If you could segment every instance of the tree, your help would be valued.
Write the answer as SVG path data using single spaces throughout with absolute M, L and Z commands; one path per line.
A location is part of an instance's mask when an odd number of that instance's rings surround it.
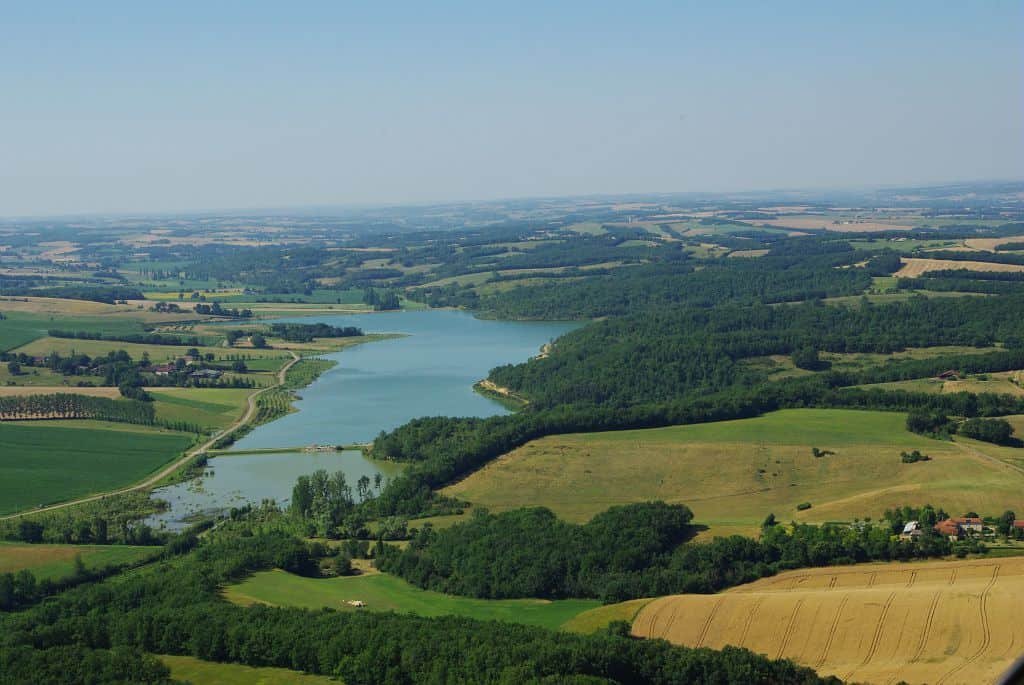
M 1001 534 L 1009 536 L 1013 532 L 1014 522 L 1016 519 L 1015 512 L 1007 510 L 999 517 L 996 528 Z
M 261 349 L 267 348 L 266 338 L 262 334 L 254 333 L 250 338 L 251 343 L 254 348 Z
M 1004 419 L 994 419 L 972 418 L 959 425 L 957 433 L 963 436 L 995 444 L 1005 445 L 1013 443 L 1013 434 L 1014 430 L 1011 424 Z
M 335 558 L 332 565 L 334 573 L 338 576 L 346 576 L 351 574 L 353 570 L 351 559 L 347 554 L 339 553 Z
M 820 359 L 818 350 L 812 347 L 804 347 L 795 351 L 792 355 L 792 361 L 797 368 L 814 371 L 824 370 L 830 367 L 830 363 Z
M 8 372 L 13 376 L 21 375 L 21 366 L 19 362 L 15 361 L 9 361 L 7 365 Z
M 25 542 L 34 543 L 42 542 L 44 527 L 42 524 L 22 518 L 18 523 L 17 534 L 18 539 Z
M 236 373 L 248 373 L 248 368 L 244 361 L 240 360 L 235 360 L 232 365 L 232 371 Z

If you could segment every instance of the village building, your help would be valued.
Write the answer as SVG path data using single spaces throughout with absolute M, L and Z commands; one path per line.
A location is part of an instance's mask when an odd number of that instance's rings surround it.
M 952 519 L 948 518 L 939 522 L 934 526 L 934 530 L 944 537 L 947 537 L 953 540 L 961 539 L 962 533 L 961 527 Z
M 958 517 L 951 519 L 959 525 L 962 530 L 966 532 L 979 533 L 983 532 L 984 526 L 982 519 L 977 517 Z
M 910 521 L 905 524 L 902 531 L 898 537 L 902 540 L 911 540 L 923 535 L 923 531 L 919 522 L 917 521 Z

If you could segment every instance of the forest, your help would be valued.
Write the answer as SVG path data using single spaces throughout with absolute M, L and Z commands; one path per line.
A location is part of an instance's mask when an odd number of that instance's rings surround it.
M 394 573 L 419 586 L 443 592 L 492 599 L 518 597 L 595 597 L 607 602 L 680 593 L 711 593 L 788 569 L 941 556 L 951 551 L 949 540 L 930 533 L 913 542 L 894 539 L 888 526 L 793 525 L 791 530 L 775 523 L 772 515 L 758 540 L 740 536 L 719 537 L 709 542 L 685 543 L 692 514 L 688 507 L 654 502 L 612 508 L 581 525 L 563 522 L 545 508 L 520 509 L 494 515 L 477 509 L 469 521 L 441 530 L 421 529 L 404 550 L 386 547 L 377 563 L 382 570 Z
M 147 682 L 168 682 L 167 673 L 146 653 L 191 655 L 211 661 L 271 666 L 337 676 L 350 685 L 424 682 L 428 681 L 518 683 L 632 683 L 657 685 L 684 682 L 791 684 L 839 683 L 788 661 L 774 661 L 737 647 L 718 651 L 670 646 L 667 642 L 629 639 L 621 625 L 597 634 L 586 636 L 499 622 L 484 622 L 458 617 L 426 618 L 390 613 L 341 612 L 233 606 L 220 599 L 219 587 L 257 570 L 286 565 L 311 553 L 305 543 L 281 533 L 256 533 L 225 529 L 200 542 L 195 550 L 103 583 L 88 583 L 66 591 L 42 605 L 17 613 L 0 614 L 0 667 L 8 680 L 18 682 L 57 672 L 62 667 L 84 682 L 143 679 Z

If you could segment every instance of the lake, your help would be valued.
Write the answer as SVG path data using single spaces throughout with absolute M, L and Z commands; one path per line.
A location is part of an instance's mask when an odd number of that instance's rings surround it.
M 276 320 L 301 323 L 323 322 L 335 326 L 358 326 L 368 333 L 400 333 L 402 337 L 359 345 L 324 357 L 339 362 L 308 387 L 299 390 L 298 411 L 257 428 L 233 445 L 233 450 L 293 448 L 313 444 L 350 444 L 370 441 L 378 434 L 421 416 L 487 416 L 508 413 L 500 403 L 475 392 L 471 387 L 497 365 L 524 361 L 537 354 L 542 346 L 579 325 L 567 322 L 522 322 L 483 320 L 457 310 L 426 310 L 350 315 L 327 315 Z M 221 456 L 210 460 L 207 477 L 157 490 L 153 496 L 170 501 L 170 510 L 149 520 L 149 524 L 180 528 L 187 516 L 272 498 L 281 503 L 288 499 L 297 476 L 322 468 L 332 471 L 343 470 L 352 484 L 362 475 L 394 475 L 396 466 L 368 460 L 358 452 L 326 453 L 282 453 Z

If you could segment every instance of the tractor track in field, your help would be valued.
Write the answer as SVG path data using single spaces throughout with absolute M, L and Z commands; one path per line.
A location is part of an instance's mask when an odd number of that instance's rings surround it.
M 849 599 L 849 594 L 843 596 L 834 616 L 820 657 L 815 663 L 815 668 L 819 668 L 825 661 L 832 644 L 837 631 L 841 615 Z
M 982 643 L 978 650 L 960 664 L 943 675 L 936 681 L 936 685 L 941 685 L 982 656 L 991 644 L 992 633 L 987 608 L 988 597 L 998 578 L 1000 566 L 996 564 L 991 578 L 980 596 L 979 603 L 979 609 L 983 635 Z

